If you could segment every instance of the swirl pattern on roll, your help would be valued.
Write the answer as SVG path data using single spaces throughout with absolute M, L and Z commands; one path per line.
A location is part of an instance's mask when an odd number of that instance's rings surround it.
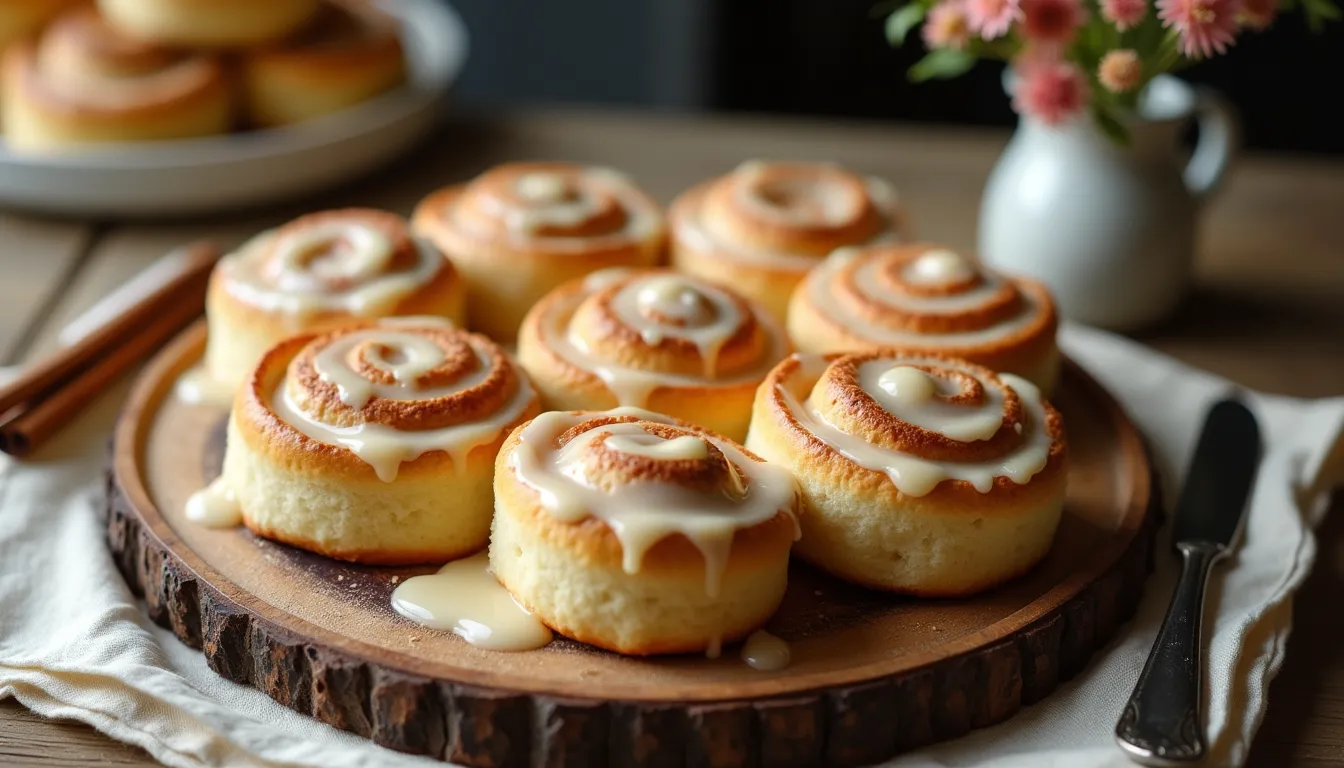
M 547 412 L 520 429 L 518 446 L 508 455 L 508 465 L 521 483 L 537 491 L 543 510 L 561 522 L 578 523 L 589 517 L 602 521 L 621 542 L 624 571 L 636 574 L 646 551 L 665 538 L 680 535 L 692 542 L 704 556 L 706 594 L 716 597 L 736 533 L 786 515 L 795 524 L 799 490 L 790 472 L 768 464 L 731 441 L 703 429 L 638 408 L 623 407 L 603 412 Z
M 743 163 L 733 172 L 692 189 L 675 202 L 671 214 L 673 230 L 679 244 L 694 251 L 717 254 L 746 263 L 801 272 L 815 266 L 817 260 L 839 247 L 893 237 L 900 226 L 900 209 L 895 192 L 888 183 L 875 177 L 865 178 L 835 165 L 819 163 L 781 163 L 756 160 Z
M 91 5 L 80 5 L 58 16 L 33 43 L 21 43 L 6 53 L 6 131 L 21 147 L 55 146 L 70 142 L 163 139 L 206 135 L 229 130 L 231 117 L 231 91 L 222 62 L 215 56 L 159 47 L 115 31 Z
M 396 303 L 453 268 L 431 245 L 411 237 L 403 219 L 395 214 L 369 209 L 345 209 L 307 215 L 257 236 L 222 261 L 217 275 L 226 293 L 259 309 L 291 315 L 299 320 L 322 312 L 371 317 L 387 314 Z
M 264 359 L 251 383 L 251 399 L 246 406 L 261 409 L 262 421 L 287 434 L 297 433 L 321 448 L 349 453 L 364 463 L 385 483 L 394 480 L 403 464 L 435 451 L 445 452 L 459 469 L 474 448 L 492 443 L 534 411 L 537 397 L 526 378 L 500 347 L 484 337 L 462 331 L 439 318 L 387 318 L 375 324 L 354 326 L 314 337 L 289 361 L 284 377 L 268 390 L 268 359 Z M 283 344 L 270 354 L 286 353 Z
M 771 413 L 786 424 L 788 430 L 812 446 L 866 470 L 884 474 L 899 491 L 909 497 L 926 496 L 944 482 L 963 483 L 984 495 L 999 486 L 1024 485 L 1065 452 L 1061 417 L 1031 382 L 1010 374 L 997 374 L 983 367 L 950 357 L 887 350 L 826 356 L 798 354 L 781 364 L 772 374 L 763 393 Z
M 558 289 L 538 304 L 526 321 L 519 348 L 524 363 L 543 355 L 549 359 L 543 370 L 558 365 L 568 369 L 566 378 L 584 375 L 598 378 L 619 405 L 647 407 L 651 393 L 658 388 L 708 389 L 758 383 L 775 363 L 789 352 L 782 329 L 758 306 L 727 289 L 667 270 L 633 270 L 616 268 L 600 271 Z
M 490 242 L 503 240 L 516 243 L 532 251 L 558 255 L 573 254 L 617 253 L 643 247 L 647 240 L 661 231 L 664 222 L 658 205 L 623 174 L 615 170 L 562 163 L 517 163 L 498 166 L 475 179 L 458 194 L 436 206 L 440 226 L 467 241 Z
M 1052 385 L 1057 363 L 1055 344 L 1057 318 L 1052 299 L 1044 286 L 1032 280 L 1005 277 L 946 247 L 930 244 L 892 244 L 837 250 L 802 281 L 791 301 L 788 324 L 791 337 L 801 351 L 823 353 L 893 346 L 952 354 L 991 367 L 1025 376 L 1046 389 Z

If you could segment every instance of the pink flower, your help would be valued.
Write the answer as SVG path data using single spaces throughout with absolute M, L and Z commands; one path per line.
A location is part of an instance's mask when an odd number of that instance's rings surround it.
M 1089 93 L 1086 76 L 1077 66 L 1039 53 L 1030 53 L 1015 63 L 1019 79 L 1014 89 L 1013 108 L 1021 114 L 1032 116 L 1049 125 L 1057 125 L 1082 111 L 1087 102 Z
M 930 10 L 922 30 L 923 39 L 928 49 L 943 48 L 963 49 L 969 41 L 970 29 L 964 0 L 942 0 Z
M 1021 18 L 1020 0 L 967 0 L 966 9 L 970 29 L 986 40 L 992 40 L 1006 34 L 1014 21 Z
M 1265 29 L 1271 24 L 1276 14 L 1276 5 L 1275 0 L 1244 0 L 1244 5 L 1239 20 L 1244 26 L 1256 29 Z
M 1098 70 L 1098 79 L 1103 86 L 1112 92 L 1119 93 L 1130 91 L 1137 87 L 1142 75 L 1142 64 L 1136 52 L 1130 49 L 1121 49 L 1108 52 L 1101 61 Z
M 1146 0 L 1101 0 L 1101 13 L 1104 18 L 1114 24 L 1118 30 L 1125 31 L 1138 25 L 1147 14 L 1148 8 Z
M 1234 42 L 1237 29 L 1237 18 L 1242 9 L 1242 0 L 1157 0 L 1158 14 L 1164 26 L 1176 28 L 1180 35 L 1182 51 L 1189 58 L 1207 58 L 1216 53 L 1222 54 Z
M 1029 40 L 1039 43 L 1063 44 L 1072 40 L 1077 30 L 1085 22 L 1085 15 L 1079 0 L 1020 0 L 1023 17 L 1022 32 Z

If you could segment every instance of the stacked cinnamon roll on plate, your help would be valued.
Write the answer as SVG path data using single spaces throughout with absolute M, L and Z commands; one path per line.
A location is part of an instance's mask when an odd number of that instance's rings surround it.
M 621 654 L 719 653 L 721 646 L 762 630 L 785 598 L 791 557 L 860 587 L 915 596 L 961 597 L 992 588 L 1029 570 L 1049 552 L 1063 510 L 1068 451 L 1061 416 L 1045 398 L 1059 373 L 1055 311 L 1043 286 L 986 270 L 972 257 L 934 243 L 908 243 L 896 194 L 887 183 L 826 164 L 755 162 L 684 194 L 673 206 L 669 228 L 659 206 L 630 176 L 611 169 L 562 163 L 507 164 L 427 195 L 408 222 L 393 213 L 355 208 L 310 214 L 253 237 L 219 263 L 210 286 L 204 363 L 179 383 L 179 395 L 232 403 L 221 475 L 187 503 L 186 519 L 210 526 L 244 525 L 260 536 L 336 559 L 374 565 L 444 565 L 398 585 L 389 603 L 398 614 L 492 650 L 527 651 L 560 635 Z
M 465 31 L 451 8 L 435 0 L 207 0 L 16 0 L 0 12 L 0 45 L 5 48 L 0 90 L 0 203 L 70 214 L 163 215 L 271 202 L 325 186 L 386 161 L 424 135 L 465 58 Z

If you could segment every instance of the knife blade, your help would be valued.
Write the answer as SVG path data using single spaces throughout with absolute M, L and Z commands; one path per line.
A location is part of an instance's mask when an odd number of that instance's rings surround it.
M 1177 506 L 1174 525 L 1175 545 L 1182 557 L 1182 571 L 1165 618 L 1148 659 L 1116 728 L 1116 740 L 1132 759 L 1146 765 L 1166 766 L 1185 764 L 1201 759 L 1206 749 L 1200 699 L 1203 667 L 1201 629 L 1206 584 L 1213 565 L 1230 551 L 1241 529 L 1260 457 L 1260 434 L 1254 415 L 1242 402 L 1231 399 L 1217 402 L 1207 414 Z

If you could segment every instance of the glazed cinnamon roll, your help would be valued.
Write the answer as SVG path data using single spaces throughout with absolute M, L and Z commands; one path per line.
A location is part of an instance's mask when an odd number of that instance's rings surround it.
M 233 109 L 232 90 L 220 61 L 209 55 L 164 49 L 127 36 L 110 26 L 92 6 L 79 6 L 58 16 L 36 41 L 28 40 L 15 44 L 5 53 L 3 77 L 4 127 L 10 147 L 20 152 L 51 152 L 99 143 L 187 138 L 222 133 L 230 129 Z
M 754 391 L 774 365 L 791 351 L 780 325 L 759 305 L 727 289 L 665 269 L 637 270 L 613 268 L 567 283 L 544 297 L 525 318 L 518 342 L 519 360 L 536 382 L 547 408 L 561 410 L 598 410 L 624 405 L 646 408 L 695 423 L 736 440 L 745 439 Z
M 716 655 L 720 643 L 740 638 L 763 624 L 780 604 L 786 584 L 789 550 L 796 537 L 797 486 L 788 471 L 766 464 L 734 442 L 697 427 L 640 409 L 624 407 L 604 412 L 548 412 L 520 428 L 507 439 L 495 465 L 496 510 L 489 553 L 492 572 L 517 601 L 553 629 L 575 639 L 621 653 L 638 655 L 701 651 Z
M 627 177 L 613 170 L 560 163 L 517 163 L 497 167 L 469 183 L 438 190 L 420 203 L 412 220 L 417 233 L 432 240 L 453 262 L 468 283 L 470 326 L 504 343 L 513 342 L 526 312 L 549 291 L 564 282 L 610 266 L 653 266 L 661 260 L 665 238 L 664 218 L 658 205 Z
M 404 219 L 391 213 L 369 209 L 346 209 L 310 214 L 258 235 L 221 260 L 212 276 L 207 297 L 208 338 L 204 364 L 212 380 L 236 387 L 270 346 L 293 333 L 336 326 L 356 319 L 400 315 L 435 315 L 460 323 L 464 314 L 464 290 L 454 268 L 433 246 L 410 236 Z
M 795 550 L 801 557 L 846 580 L 875 588 L 931 596 L 965 595 L 986 589 L 1029 570 L 1049 550 L 1060 516 L 1065 493 L 1066 449 L 1062 418 L 1029 381 L 946 356 L 880 350 L 828 356 L 797 354 L 779 364 L 759 390 L 747 445 L 766 459 L 794 472 L 803 492 L 802 538 Z
M 304 334 L 282 341 L 265 355 L 238 396 L 230 422 L 221 481 L 237 504 L 244 523 L 257 534 L 338 559 L 375 564 L 441 562 L 478 550 L 486 545 L 493 506 L 491 484 L 495 456 L 511 429 L 539 413 L 538 398 L 524 375 L 502 349 L 484 337 L 462 331 L 437 318 L 389 318 L 320 334 Z
M 140 38 L 168 45 L 198 47 L 255 45 L 283 37 L 306 23 L 318 9 L 319 0 L 152 0 L 98 0 L 100 9 L 115 25 Z
M 892 186 L 880 179 L 863 177 L 832 164 L 767 162 L 753 159 L 724 176 L 700 184 L 680 196 L 670 208 L 673 265 L 684 272 L 731 287 L 763 304 L 783 322 L 793 287 L 825 256 L 838 247 L 895 239 L 903 227 L 902 210 Z
M 873 246 L 838 250 L 803 280 L 791 299 L 788 321 L 789 334 L 800 352 L 825 353 L 890 347 L 946 353 L 1001 371 L 1022 375 L 1049 394 L 1058 375 L 1059 357 L 1056 344 L 1057 318 L 1052 298 L 1044 285 L 1028 279 L 1003 277 L 950 248 L 931 244 Z
M 368 3 L 326 0 L 314 20 L 297 33 L 279 42 L 247 51 L 242 56 L 242 67 L 249 119 L 257 126 L 272 126 L 295 123 L 359 103 L 399 85 L 405 79 L 405 63 L 396 20 Z

